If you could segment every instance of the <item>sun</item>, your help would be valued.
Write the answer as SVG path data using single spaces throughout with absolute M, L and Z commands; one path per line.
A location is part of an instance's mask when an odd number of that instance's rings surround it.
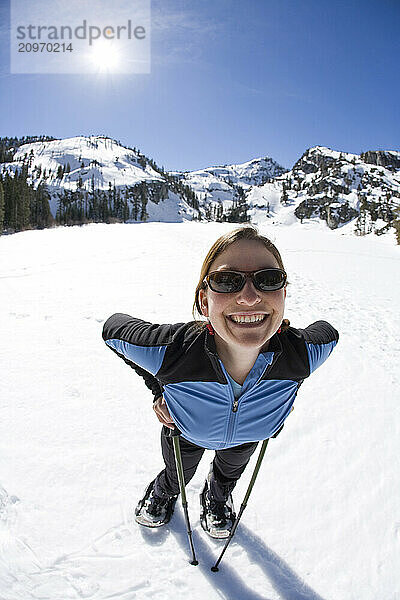
M 119 70 L 122 60 L 121 54 L 116 44 L 113 44 L 111 40 L 99 40 L 94 43 L 88 57 L 91 64 L 99 72 L 115 72 Z

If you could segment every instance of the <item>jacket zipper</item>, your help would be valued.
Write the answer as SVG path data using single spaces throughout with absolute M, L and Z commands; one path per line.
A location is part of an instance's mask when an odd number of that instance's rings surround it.
M 209 353 L 213 364 L 216 371 L 226 382 L 231 403 L 231 407 L 228 424 L 227 433 L 224 443 L 226 448 L 228 441 L 231 437 L 234 423 L 235 414 L 231 414 L 237 412 L 239 403 L 237 399 L 234 398 L 232 389 L 227 375 L 226 370 L 222 362 L 215 354 Z
M 238 410 L 239 400 L 234 397 L 232 389 L 228 380 L 229 392 L 231 399 L 231 408 L 230 412 L 226 438 L 225 443 L 226 447 L 230 441 L 231 441 L 235 423 L 236 419 L 236 414 Z
M 231 440 L 237 413 L 239 406 L 239 400 L 234 397 L 233 391 L 227 375 L 226 370 L 222 362 L 217 356 L 214 364 L 220 373 L 222 372 L 225 378 L 228 385 L 231 402 L 231 407 L 226 438 L 225 439 L 225 448 L 227 445 Z M 276 359 L 279 353 L 274 351 L 274 356 L 272 362 L 268 365 L 267 365 L 258 379 L 251 389 L 253 389 L 259 383 L 266 373 L 272 366 Z M 240 399 L 244 397 L 247 392 L 241 396 Z
M 227 384 L 227 389 L 230 401 L 230 410 L 228 423 L 227 432 L 224 442 L 225 448 L 232 437 L 232 433 L 234 428 L 236 413 L 237 413 L 239 401 L 234 396 L 232 388 L 225 368 L 222 362 L 219 358 L 217 358 L 218 366 L 222 372 L 226 380 Z
M 238 410 L 239 404 L 239 399 L 234 398 L 233 399 L 229 421 L 227 437 L 225 443 L 227 444 L 231 441 L 233 429 L 234 429 L 234 425 L 236 418 L 236 414 Z M 256 386 L 257 386 L 266 373 L 271 369 L 276 357 L 276 353 L 275 352 L 272 362 L 268 365 L 265 368 L 260 376 L 252 387 L 251 390 Z M 230 388 L 230 392 L 233 396 L 233 392 L 230 383 L 227 377 L 229 388 Z M 239 398 L 243 399 L 247 392 L 246 392 Z

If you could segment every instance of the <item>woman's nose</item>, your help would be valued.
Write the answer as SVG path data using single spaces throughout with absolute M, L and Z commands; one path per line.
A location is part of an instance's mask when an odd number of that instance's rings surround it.
M 249 277 L 246 281 L 244 286 L 237 296 L 237 302 L 240 304 L 254 305 L 259 303 L 261 300 L 261 296 L 259 292 L 255 287 L 253 283 Z

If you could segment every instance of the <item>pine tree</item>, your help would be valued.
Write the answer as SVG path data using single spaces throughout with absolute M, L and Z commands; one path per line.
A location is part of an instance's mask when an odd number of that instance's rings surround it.
M 30 219 L 30 195 L 27 181 L 27 167 L 25 164 L 20 173 L 13 178 L 16 179 L 16 201 L 14 217 L 14 231 L 22 231 L 28 227 Z
M 283 182 L 283 187 L 282 196 L 281 194 L 280 202 L 285 205 L 289 204 L 288 203 L 289 198 L 286 189 L 285 182 Z
M 140 185 L 141 190 L 140 191 L 141 207 L 141 211 L 140 220 L 142 221 L 146 221 L 148 217 L 147 211 L 146 210 L 148 199 L 148 195 L 146 182 L 144 180 Z
M 370 215 L 368 209 L 368 202 L 364 196 L 361 196 L 359 217 L 357 218 L 355 230 L 356 235 L 363 236 L 371 232 Z
M 4 191 L 1 179 L 0 181 L 0 235 L 1 235 L 3 230 L 4 216 Z
M 32 226 L 42 229 L 50 226 L 53 220 L 51 213 L 49 204 L 50 196 L 45 185 L 41 182 L 31 198 L 30 215 L 30 219 Z
M 394 211 L 395 215 L 395 219 L 393 220 L 392 224 L 395 229 L 397 244 L 400 245 L 400 206 L 396 207 Z
M 32 165 L 32 163 L 34 159 L 34 152 L 32 148 L 29 155 L 28 164 L 30 168 Z
M 138 220 L 139 213 L 140 207 L 140 198 L 139 191 L 138 191 L 134 188 L 130 188 L 130 192 L 132 200 L 132 219 L 136 221 Z
M 101 222 L 108 222 L 109 220 L 108 198 L 107 194 L 103 191 L 99 191 L 99 218 Z
M 125 222 L 129 220 L 129 215 L 130 217 L 129 211 L 129 207 L 127 199 L 125 198 L 123 202 L 123 221 Z
M 4 213 L 3 228 L 6 229 L 11 228 L 12 215 L 14 212 L 14 207 L 15 197 L 14 192 L 15 182 L 13 178 L 7 173 L 6 173 L 2 183 L 3 183 L 4 195 Z

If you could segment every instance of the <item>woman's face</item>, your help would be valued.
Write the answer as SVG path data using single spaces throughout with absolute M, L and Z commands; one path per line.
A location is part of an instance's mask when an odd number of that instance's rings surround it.
M 286 288 L 271 292 L 261 292 L 256 289 L 251 279 L 247 278 L 242 290 L 235 293 L 220 293 L 214 292 L 208 287 L 200 291 L 200 303 L 204 317 L 208 317 L 217 337 L 224 343 L 231 346 L 261 349 L 264 345 L 275 333 L 281 324 L 283 317 Z M 267 250 L 263 243 L 255 240 L 240 240 L 235 242 L 217 257 L 211 265 L 209 272 L 214 271 L 232 270 L 237 271 L 255 271 L 272 267 L 279 268 L 279 264 L 271 252 Z M 239 322 L 235 321 L 241 316 L 255 315 L 261 319 L 251 323 Z

